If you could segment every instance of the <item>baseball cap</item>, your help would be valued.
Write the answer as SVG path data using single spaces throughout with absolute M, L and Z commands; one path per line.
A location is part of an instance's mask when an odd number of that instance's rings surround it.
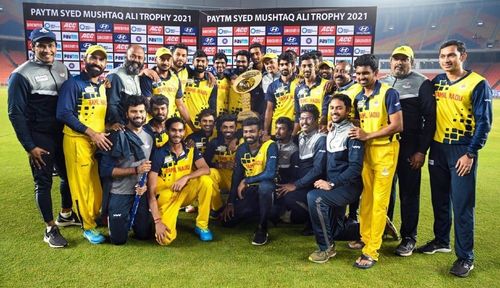
M 262 60 L 269 59 L 278 59 L 278 58 L 277 54 L 273 53 L 266 53 L 262 58 Z
M 324 65 L 326 65 L 330 68 L 334 69 L 334 65 L 332 61 L 330 61 L 326 60 L 322 62 L 319 66 L 320 67 Z
M 411 47 L 404 45 L 402 46 L 400 46 L 394 49 L 391 55 L 391 57 L 397 54 L 401 54 L 406 56 L 412 59 L 414 58 L 414 53 Z
M 168 55 L 172 56 L 172 55 L 171 51 L 168 48 L 162 47 L 158 49 L 157 50 L 155 54 L 156 57 L 159 57 L 163 55 Z
M 56 37 L 55 33 L 44 27 L 40 27 L 42 28 L 37 28 L 33 30 L 30 34 L 30 40 L 34 43 L 39 41 L 42 39 L 47 38 L 47 39 L 52 41 L 56 41 Z
M 88 47 L 85 53 L 85 55 L 90 55 L 96 52 L 100 52 L 103 53 L 107 58 L 107 53 L 105 49 L 102 46 L 98 45 L 92 45 Z

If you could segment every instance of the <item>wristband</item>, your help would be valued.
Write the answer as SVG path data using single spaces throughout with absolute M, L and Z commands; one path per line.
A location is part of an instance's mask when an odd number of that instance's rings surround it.
M 154 223 L 157 224 L 161 221 L 161 218 L 156 218 L 155 220 L 154 218 Z

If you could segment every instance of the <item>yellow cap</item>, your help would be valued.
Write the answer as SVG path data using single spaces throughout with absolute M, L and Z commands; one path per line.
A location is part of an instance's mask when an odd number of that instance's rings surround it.
M 171 51 L 168 48 L 162 47 L 160 48 L 156 51 L 155 56 L 158 57 L 165 55 L 173 56 L 172 55 Z
M 330 61 L 326 60 L 322 62 L 319 66 L 320 67 L 324 65 L 326 65 L 330 68 L 334 69 L 334 65 L 332 61 Z
M 397 54 L 405 55 L 406 56 L 412 59 L 414 58 L 414 53 L 411 47 L 405 45 L 397 47 L 393 51 L 391 57 Z
M 98 51 L 101 52 L 107 57 L 107 53 L 104 47 L 103 47 L 99 45 L 92 45 L 88 47 L 85 53 L 85 55 L 90 55 Z
M 262 60 L 264 61 L 266 59 L 278 59 L 278 55 L 274 53 L 267 53 L 263 56 Z

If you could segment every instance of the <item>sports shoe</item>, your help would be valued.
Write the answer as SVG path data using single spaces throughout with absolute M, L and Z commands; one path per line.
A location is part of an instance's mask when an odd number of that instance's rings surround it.
M 208 229 L 204 229 L 197 227 L 195 227 L 195 234 L 199 235 L 200 240 L 203 241 L 211 241 L 213 240 L 213 236 L 212 232 Z
M 348 241 L 348 247 L 351 249 L 358 250 L 362 249 L 365 245 L 361 240 L 356 240 L 358 241 Z
M 311 262 L 322 264 L 327 262 L 328 260 L 336 255 L 336 250 L 334 245 L 332 245 L 325 251 L 317 250 L 312 253 L 308 258 Z
M 45 230 L 44 238 L 44 242 L 48 243 L 50 247 L 55 248 L 62 248 L 68 245 L 68 243 L 66 239 L 61 235 L 57 226 L 52 226 L 50 230 L 48 232 Z
M 406 237 L 405 237 L 398 246 L 395 251 L 395 253 L 396 255 L 404 257 L 411 256 L 416 247 L 416 243 L 412 238 Z
M 91 244 L 100 244 L 104 242 L 105 241 L 105 237 L 99 232 L 94 229 L 87 229 L 89 230 L 84 230 L 83 235 L 83 237 L 87 239 Z
M 57 226 L 61 227 L 72 226 L 70 225 L 77 226 L 81 226 L 81 223 L 77 216 L 73 211 L 70 216 L 66 218 L 59 213 L 59 214 L 55 222 Z
M 416 250 L 421 253 L 428 254 L 433 254 L 437 252 L 447 253 L 451 252 L 451 248 L 449 244 L 443 244 L 438 241 L 438 240 L 435 239 L 418 248 Z
M 474 269 L 473 261 L 471 260 L 457 259 L 454 263 L 452 267 L 449 272 L 454 275 L 460 277 L 467 277 L 472 270 Z
M 397 229 L 388 216 L 386 216 L 386 225 L 385 229 L 384 234 L 387 235 L 391 236 L 393 240 L 399 240 L 400 238 L 399 234 L 397 230 Z
M 185 212 L 188 213 L 195 213 L 197 211 L 197 207 L 194 207 L 193 205 L 189 205 L 185 207 Z
M 268 240 L 268 235 L 267 230 L 262 229 L 258 229 L 255 233 L 252 242 L 253 245 L 260 246 L 266 244 Z

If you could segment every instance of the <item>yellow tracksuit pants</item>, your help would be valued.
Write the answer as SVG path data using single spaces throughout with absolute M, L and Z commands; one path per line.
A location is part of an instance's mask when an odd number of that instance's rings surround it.
M 360 202 L 360 229 L 361 239 L 365 244 L 362 253 L 371 257 L 375 260 L 378 260 L 379 255 L 378 251 L 381 247 L 383 234 L 386 224 L 386 216 L 390 197 L 393 178 L 396 169 L 399 150 L 399 141 L 394 141 L 385 145 L 366 145 L 365 150 L 362 174 L 362 178 L 364 186 Z
M 90 142 L 87 137 L 64 135 L 63 142 L 63 147 L 67 172 L 67 176 L 68 180 L 74 208 L 75 207 L 84 229 L 92 229 L 97 226 L 95 220 L 99 213 L 102 201 L 102 188 L 98 172 L 98 164 L 94 156 L 96 146 Z
M 224 188 L 229 187 L 228 192 L 230 188 L 230 186 L 232 171 L 228 180 L 227 173 L 225 170 L 220 169 L 210 168 L 210 177 L 213 183 L 213 192 L 211 202 L 211 210 L 216 211 L 223 207 L 223 202 L 221 196 L 221 190 Z
M 198 215 L 196 219 L 196 226 L 202 229 L 208 229 L 208 225 L 211 205 L 212 196 L 214 189 L 214 185 L 211 177 L 207 175 L 202 176 L 188 181 L 188 182 L 181 192 L 175 193 L 173 191 L 169 190 L 158 191 L 158 204 L 161 216 L 161 220 L 171 231 L 166 233 L 163 244 L 166 245 L 170 244 L 177 237 L 176 224 L 180 207 L 192 204 L 196 199 L 198 203 Z

